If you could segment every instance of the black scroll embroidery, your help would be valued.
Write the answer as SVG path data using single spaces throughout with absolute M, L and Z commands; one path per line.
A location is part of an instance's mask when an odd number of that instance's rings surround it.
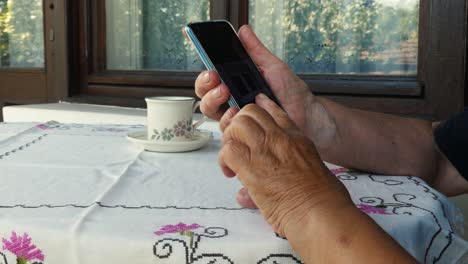
M 348 172 L 346 173 L 341 173 L 336 175 L 337 178 L 344 181 L 357 180 L 358 177 L 356 175 L 352 175 L 352 174 Z
M 392 208 L 392 213 L 399 215 L 407 214 L 405 215 L 413 215 L 412 210 L 418 210 L 423 211 L 430 214 L 437 226 L 437 231 L 433 234 L 425 252 L 424 263 L 429 263 L 428 256 L 434 242 L 439 236 L 442 232 L 443 229 L 441 224 L 435 213 L 425 208 L 423 208 L 413 204 L 411 201 L 417 199 L 416 195 L 411 194 L 401 193 L 397 193 L 392 195 L 395 202 L 385 202 L 383 198 L 377 197 L 364 197 L 360 198 L 361 202 L 372 205 L 378 207 Z M 453 232 L 451 230 L 448 235 L 443 238 L 447 240 L 447 244 L 441 251 L 438 256 L 433 259 L 431 263 L 438 263 L 442 257 L 443 254 L 452 242 L 452 236 Z
M 443 213 L 443 215 L 445 219 L 449 224 L 450 228 L 449 233 L 445 238 L 447 241 L 447 243 L 443 248 L 438 256 L 433 258 L 433 263 L 436 263 L 440 261 L 443 255 L 447 249 L 451 244 L 453 240 L 454 231 L 451 223 L 448 219 L 445 206 L 444 205 L 438 195 L 425 185 L 414 177 L 409 176 L 408 179 L 413 182 L 416 186 L 423 188 L 423 192 L 430 194 L 434 200 L 438 201 L 439 204 Z M 434 240 L 439 233 L 441 233 L 442 229 L 441 225 L 439 224 L 440 232 L 437 233 L 433 238 L 426 251 L 425 257 L 427 258 L 428 255 Z M 437 219 L 437 223 L 439 223 L 437 218 L 431 211 L 431 213 L 434 219 Z
M 140 209 L 161 210 L 171 209 L 180 210 L 191 210 L 195 209 L 204 210 L 216 210 L 239 211 L 257 211 L 257 209 L 244 208 L 228 207 L 215 207 L 193 206 L 189 206 L 185 207 L 172 205 L 168 206 L 158 206 L 144 205 L 138 206 L 118 205 L 108 205 L 101 202 L 96 202 L 87 205 L 71 204 L 62 204 L 54 205 L 50 204 L 32 205 L 19 204 L 13 205 L 0 205 L 0 209 L 11 209 L 15 208 L 32 209 L 38 209 L 42 208 L 46 209 L 65 208 L 74 208 L 83 209 L 91 207 L 95 205 L 102 208 L 111 209 L 119 209 L 136 210 Z
M 215 239 L 224 237 L 228 235 L 227 229 L 220 227 L 209 227 L 204 229 L 204 232 L 199 234 L 194 232 L 193 234 L 194 242 L 188 244 L 186 240 L 180 239 L 168 238 L 162 239 L 157 241 L 153 247 L 153 253 L 157 258 L 162 259 L 169 259 L 177 248 L 183 249 L 185 256 L 185 264 L 212 263 L 217 263 L 221 264 L 224 263 L 231 264 L 235 263 L 228 257 L 220 253 L 206 253 L 198 254 L 197 251 L 202 237 Z
M 0 264 L 8 264 L 6 257 L 1 251 L 0 254 Z
M 35 139 L 19 147 L 12 150 L 6 152 L 0 155 L 0 160 L 3 159 L 4 159 L 12 155 L 13 154 L 23 150 L 37 143 L 42 140 L 49 135 L 47 134 L 43 134 Z
M 336 176 L 339 179 L 343 181 L 353 181 L 358 179 L 364 172 L 352 170 L 348 171 L 346 171 L 337 173 Z
M 377 176 L 373 175 L 369 175 L 369 177 L 373 182 L 384 183 L 382 184 L 393 186 L 398 185 L 402 185 L 403 183 L 403 181 L 400 181 L 392 179 L 381 179 L 382 177 Z
M 273 264 L 292 263 L 294 262 L 298 264 L 303 264 L 303 262 L 299 259 L 292 255 L 288 254 L 271 254 L 264 258 L 263 258 L 256 263 L 259 264 L 269 264 L 269 263 Z

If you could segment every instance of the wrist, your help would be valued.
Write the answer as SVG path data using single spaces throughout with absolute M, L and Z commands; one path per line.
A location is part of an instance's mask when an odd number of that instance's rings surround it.
M 363 213 L 352 203 L 339 203 L 334 207 L 327 207 L 312 211 L 305 217 L 300 222 L 292 223 L 285 228 L 285 233 L 288 240 L 296 252 L 304 263 L 381 263 L 383 259 L 390 263 L 417 263 L 415 259 L 410 255 L 394 240 L 369 217 Z
M 360 211 L 354 204 L 349 196 L 347 197 L 340 197 L 336 199 L 332 197 L 322 199 L 327 200 L 319 203 L 315 202 L 313 206 L 309 206 L 309 210 L 307 212 L 302 218 L 290 219 L 285 226 L 284 232 L 286 237 L 296 237 L 301 234 L 305 234 L 303 232 L 305 228 L 311 232 L 322 230 L 329 225 L 331 219 L 335 219 L 340 218 L 350 212 L 356 213 Z
M 311 95 L 306 99 L 306 125 L 305 132 L 308 137 L 312 140 L 317 147 L 319 151 L 324 149 L 328 149 L 336 140 L 337 134 L 337 125 L 334 118 L 331 114 L 326 107 L 325 100 L 319 97 Z
M 285 227 L 285 235 L 292 246 L 305 263 L 327 263 L 334 262 L 329 258 L 334 256 L 341 248 L 348 248 L 352 247 L 356 233 L 361 222 L 361 213 L 350 199 L 343 199 L 341 200 L 331 201 L 322 206 L 316 207 L 309 211 L 307 215 L 297 221 L 290 221 Z M 316 253 L 321 251 L 321 255 Z

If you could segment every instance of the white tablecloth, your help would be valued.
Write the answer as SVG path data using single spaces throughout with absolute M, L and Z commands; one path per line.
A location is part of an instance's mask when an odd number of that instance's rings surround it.
M 213 126 L 213 140 L 200 151 L 169 154 L 146 152 L 127 141 L 125 135 L 129 132 L 144 130 L 144 126 L 84 125 L 51 122 L 43 124 L 0 124 L 0 236 L 3 240 L 0 249 L 0 263 L 16 263 L 16 254 L 22 256 L 31 263 L 83 264 L 92 263 L 142 263 L 301 263 L 286 240 L 275 234 L 257 210 L 239 208 L 235 200 L 236 193 L 241 186 L 237 180 L 224 178 L 217 164 L 217 152 L 220 147 L 221 134 Z M 368 214 L 406 249 L 422 263 L 456 263 L 468 251 L 468 244 L 457 235 L 457 227 L 462 225 L 462 219 L 456 208 L 442 195 L 415 177 L 385 177 L 350 171 L 329 165 L 349 190 L 357 206 Z

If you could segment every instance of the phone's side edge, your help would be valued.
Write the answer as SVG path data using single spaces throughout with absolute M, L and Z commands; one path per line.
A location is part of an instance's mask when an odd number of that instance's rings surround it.
M 185 30 L 185 31 L 191 42 L 193 43 L 198 54 L 205 66 L 208 70 L 216 71 L 216 69 L 211 61 L 200 43 L 190 27 L 186 25 Z M 240 109 L 240 108 L 238 104 L 235 100 L 232 95 L 231 95 L 228 100 L 228 104 L 232 107 L 234 107 L 238 109 Z
M 207 69 L 210 70 L 216 71 L 216 69 L 207 55 L 197 38 L 189 26 L 185 27 L 185 30 L 190 40 L 194 45 L 197 52 L 202 61 Z

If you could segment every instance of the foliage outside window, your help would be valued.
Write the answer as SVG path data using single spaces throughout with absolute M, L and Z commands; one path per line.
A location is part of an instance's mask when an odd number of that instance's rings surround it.
M 351 74 L 398 75 L 415 76 L 417 72 L 418 32 L 419 16 L 419 0 L 300 0 L 296 1 L 286 0 L 257 0 L 249 2 L 249 22 L 271 50 L 290 65 L 293 70 L 300 73 Z
M 195 50 L 182 34 L 182 29 L 188 22 L 205 20 L 209 20 L 209 0 L 196 1 L 186 0 L 160 0 L 156 1 L 150 0 L 106 0 L 107 52 L 107 69 L 114 70 L 155 70 L 198 71 L 204 68 L 198 57 Z
M 320 74 L 358 74 L 415 76 L 417 72 L 419 7 L 419 0 L 298 0 L 250 0 L 249 5 L 249 22 L 269 48 L 299 73 Z M 106 0 L 107 50 L 107 70 L 159 70 L 198 71 L 204 68 L 191 44 L 179 32 L 187 22 L 205 20 L 209 19 L 209 0 L 198 1 L 180 0 L 175 1 L 165 0 L 158 1 L 144 0 Z
M 0 67 L 32 67 L 30 68 L 44 67 L 44 54 L 43 13 L 43 0 L 0 0 Z

